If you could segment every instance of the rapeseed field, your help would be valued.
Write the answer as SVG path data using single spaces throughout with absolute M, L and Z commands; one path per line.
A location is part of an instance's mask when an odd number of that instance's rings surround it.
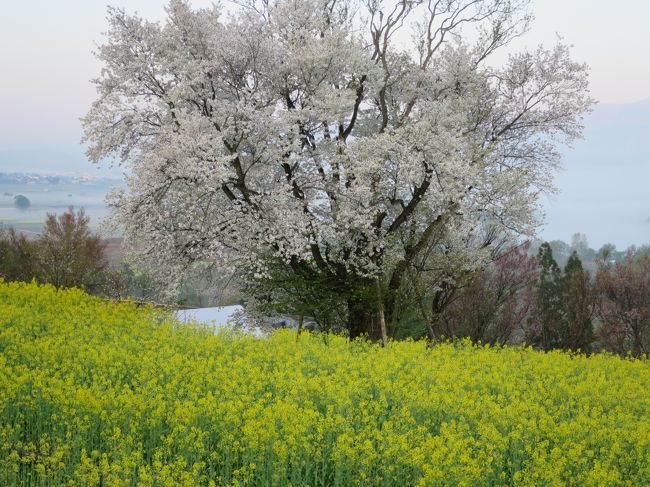
M 0 283 L 0 485 L 161 486 L 290 485 L 294 486 L 485 485 L 537 485 L 650 486 L 650 362 L 603 355 L 586 356 L 515 348 L 491 348 L 462 343 L 429 346 L 422 342 L 394 342 L 386 349 L 363 342 L 349 343 L 346 338 L 279 331 L 266 339 L 225 331 L 214 334 L 206 327 L 178 323 L 165 313 L 128 303 L 110 304 L 76 290 L 57 291 L 50 286 Z

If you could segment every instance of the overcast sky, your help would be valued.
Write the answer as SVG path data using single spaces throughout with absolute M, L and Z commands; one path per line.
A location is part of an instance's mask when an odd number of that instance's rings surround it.
M 15 170 L 61 171 L 60 164 L 67 164 L 70 170 L 94 170 L 85 161 L 79 143 L 81 132 L 79 118 L 85 114 L 95 97 L 95 91 L 89 80 L 99 74 L 100 66 L 91 53 L 95 42 L 103 42 L 102 32 L 106 30 L 106 0 L 0 0 L 1 9 L 0 28 L 0 170 L 7 170 L 6 161 L 14 160 L 20 165 Z M 591 65 L 591 89 L 593 97 L 604 103 L 631 103 L 650 98 L 650 30 L 647 25 L 650 14 L 650 0 L 533 0 L 530 5 L 536 18 L 528 35 L 517 42 L 514 48 L 533 47 L 541 43 L 549 46 L 556 42 L 558 35 L 573 46 L 573 58 Z M 165 2 L 161 0 L 112 0 L 111 5 L 123 7 L 151 20 L 163 20 Z M 212 1 L 195 0 L 191 3 L 197 7 L 210 6 Z
M 95 94 L 89 80 L 99 73 L 100 66 L 91 53 L 95 42 L 101 42 L 106 28 L 104 0 L 0 0 L 2 7 L 0 30 L 0 104 L 2 116 L 0 122 L 0 148 L 7 150 L 35 144 L 68 150 L 76 144 L 80 135 L 78 118 L 84 115 Z M 591 67 L 591 86 L 594 97 L 605 103 L 624 103 L 650 98 L 650 30 L 647 25 L 650 14 L 650 0 L 533 0 L 532 7 L 536 18 L 531 31 L 518 45 L 553 44 L 558 34 L 574 46 L 573 55 L 576 60 L 587 62 Z M 150 19 L 163 19 L 163 0 L 112 0 L 111 4 L 135 11 Z M 194 6 L 209 6 L 211 2 L 204 0 L 193 0 Z

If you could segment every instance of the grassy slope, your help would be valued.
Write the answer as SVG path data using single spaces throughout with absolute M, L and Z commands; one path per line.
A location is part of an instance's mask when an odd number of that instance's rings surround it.
M 179 324 L 156 312 L 128 304 L 106 304 L 75 290 L 57 292 L 50 287 L 0 283 L 0 485 L 297 485 L 650 485 L 650 363 L 601 355 L 590 357 L 508 348 L 499 349 L 447 344 L 429 348 L 423 343 L 393 342 L 387 350 L 337 337 L 302 336 L 280 331 L 267 340 L 224 333 L 215 336 L 200 327 Z

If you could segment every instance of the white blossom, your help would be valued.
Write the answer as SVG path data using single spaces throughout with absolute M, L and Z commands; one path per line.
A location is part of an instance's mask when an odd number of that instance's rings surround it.
M 512 56 L 498 69 L 486 62 L 492 53 L 526 30 L 530 18 L 525 0 L 446 0 L 355 3 L 347 0 L 282 0 L 245 3 L 235 15 L 224 16 L 219 8 L 194 10 L 182 0 L 171 0 L 165 24 L 152 23 L 117 9 L 109 9 L 109 35 L 97 54 L 104 67 L 97 81 L 98 97 L 83 122 L 89 157 L 96 162 L 110 157 L 129 167 L 128 190 L 114 196 L 115 215 L 136 258 L 167 270 L 166 280 L 172 287 L 187 266 L 200 261 L 224 265 L 224 260 L 242 275 L 257 279 L 269 275 L 269 259 L 328 276 L 338 282 L 379 277 L 386 284 L 425 255 L 448 259 L 453 249 L 469 270 L 487 258 L 486 227 L 492 235 L 533 233 L 538 223 L 535 217 L 540 193 L 552 190 L 552 175 L 559 163 L 558 144 L 570 142 L 581 135 L 581 117 L 592 103 L 587 90 L 587 67 L 571 60 L 565 44 Z M 475 42 L 464 41 L 462 28 L 473 28 Z

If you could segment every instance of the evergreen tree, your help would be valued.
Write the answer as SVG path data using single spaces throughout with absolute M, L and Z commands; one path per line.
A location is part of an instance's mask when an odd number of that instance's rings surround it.
M 594 336 L 592 320 L 593 307 L 592 292 L 589 275 L 583 268 L 582 263 L 576 251 L 572 251 L 564 270 L 564 297 L 566 309 L 566 334 L 563 338 L 564 346 L 561 348 L 590 352 Z
M 554 258 L 551 247 L 547 241 L 540 246 L 538 253 L 539 277 L 537 286 L 536 309 L 529 326 L 527 339 L 531 344 L 544 350 L 550 350 L 556 348 L 564 348 L 563 338 L 566 334 L 564 287 L 564 282 L 561 270 Z

